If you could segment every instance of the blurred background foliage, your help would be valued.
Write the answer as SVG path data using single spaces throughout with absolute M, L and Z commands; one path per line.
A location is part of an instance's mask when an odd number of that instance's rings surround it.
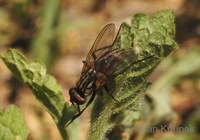
M 113 22 L 118 28 L 122 21 L 130 21 L 133 15 L 140 12 L 150 14 L 152 14 L 159 10 L 166 9 L 173 9 L 176 13 L 176 39 L 179 44 L 180 48 L 161 64 L 154 72 L 149 79 L 152 85 L 148 92 L 142 108 L 142 119 L 133 126 L 131 124 L 124 129 L 117 128 L 117 134 L 124 139 L 199 139 L 200 135 L 200 56 L 200 0 L 194 0 L 119 0 L 87 0 L 83 1 L 73 0 L 45 0 L 41 1 L 37 0 L 0 0 L 0 52 L 3 53 L 10 48 L 16 48 L 22 52 L 31 59 L 38 59 L 44 62 L 49 69 L 49 73 L 53 74 L 62 86 L 63 90 L 63 95 L 68 102 L 69 100 L 68 93 L 68 89 L 73 86 L 78 79 L 82 67 L 82 63 L 88 51 L 101 28 L 108 23 Z M 61 139 L 60 135 L 51 117 L 34 97 L 30 90 L 19 82 L 0 60 L 0 107 L 5 108 L 10 104 L 16 104 L 20 109 L 25 117 L 25 121 L 30 131 L 28 138 L 30 140 L 57 140 Z M 90 108 L 84 112 L 82 116 L 69 127 L 68 131 L 70 135 L 71 139 L 78 139 L 82 140 L 86 139 L 89 125 L 90 112 Z M 190 126 L 194 128 L 194 131 L 187 133 L 181 133 L 169 131 L 166 132 L 160 131 L 149 133 L 142 131 L 137 132 L 135 128 L 141 126 L 145 127 L 156 126 L 158 128 L 164 124 L 171 126 Z M 112 138 L 112 134 L 108 134 L 108 137 Z M 131 118 L 126 119 L 131 120 Z

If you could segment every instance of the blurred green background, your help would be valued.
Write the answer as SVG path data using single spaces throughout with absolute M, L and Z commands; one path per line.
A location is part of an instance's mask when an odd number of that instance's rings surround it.
M 56 78 L 63 89 L 63 97 L 69 102 L 68 91 L 70 87 L 74 86 L 79 77 L 82 66 L 82 62 L 101 28 L 108 23 L 115 23 L 118 28 L 123 21 L 130 22 L 133 15 L 140 12 L 150 14 L 150 15 L 159 10 L 166 9 L 173 9 L 176 13 L 176 40 L 179 44 L 180 48 L 161 64 L 154 72 L 149 79 L 152 85 L 147 94 L 147 98 L 144 102 L 143 114 L 143 118 L 135 124 L 138 126 L 161 126 L 161 124 L 167 124 L 171 126 L 192 126 L 195 130 L 190 133 L 180 133 L 168 131 L 167 132 L 159 131 L 152 133 L 133 132 L 135 130 L 129 130 L 123 132 L 119 131 L 119 134 L 125 138 L 134 139 L 138 139 L 142 137 L 145 139 L 200 139 L 200 133 L 200 56 L 200 0 L 98 0 L 86 0 L 82 1 L 76 0 L 45 0 L 41 1 L 37 0 L 0 0 L 0 50 L 1 54 L 10 48 L 15 48 L 19 50 L 31 60 L 39 59 L 45 63 L 50 73 Z M 0 60 L 0 107 L 5 108 L 10 104 L 16 104 L 22 112 L 30 132 L 27 140 L 57 140 L 61 139 L 60 135 L 51 117 L 36 99 L 28 88 L 21 84 L 11 73 Z M 87 131 L 89 127 L 90 109 L 88 109 L 83 114 L 75 123 L 76 127 L 72 127 L 69 132 L 72 139 L 76 139 L 85 140 L 87 136 Z

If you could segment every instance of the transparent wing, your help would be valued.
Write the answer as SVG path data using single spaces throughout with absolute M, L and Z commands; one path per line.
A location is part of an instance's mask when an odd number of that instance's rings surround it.
M 88 70 L 88 68 L 94 67 L 94 64 L 95 60 L 99 59 L 101 57 L 106 54 L 110 51 L 112 50 L 112 44 L 114 39 L 115 33 L 115 25 L 113 24 L 109 24 L 107 25 L 101 30 L 96 39 L 92 47 L 87 55 L 85 62 L 84 60 L 84 65 L 82 70 L 82 74 L 83 73 Z

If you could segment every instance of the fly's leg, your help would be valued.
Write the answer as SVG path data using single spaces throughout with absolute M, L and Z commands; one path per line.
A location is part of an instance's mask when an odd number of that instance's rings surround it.
M 78 104 L 77 106 L 78 112 L 82 112 L 80 110 L 80 106 Z
M 93 93 L 90 99 L 86 105 L 83 110 L 80 111 L 80 107 L 78 105 L 79 109 L 77 110 L 79 110 L 78 114 L 77 114 L 73 117 L 69 123 L 67 123 L 67 125 L 65 126 L 67 126 L 72 123 L 75 119 L 81 115 L 87 107 L 91 104 L 94 99 L 96 95 L 96 93 L 95 88 L 93 92 Z
M 87 107 L 92 103 L 96 95 L 96 91 L 95 93 L 94 91 L 90 99 L 84 108 L 81 112 L 81 115 Z
M 126 66 L 125 67 L 122 71 L 118 71 L 120 72 L 113 74 L 115 75 L 111 75 L 108 79 L 112 79 L 119 75 L 123 73 L 127 70 L 133 65 L 137 63 L 141 62 L 145 60 L 147 60 L 154 57 L 154 55 L 147 57 L 141 60 L 139 60 L 130 64 Z
M 105 85 L 104 84 L 104 88 L 108 94 L 109 95 L 114 99 L 112 100 L 114 100 L 119 103 L 120 102 L 116 99 L 114 97 L 109 91 L 108 87 Z

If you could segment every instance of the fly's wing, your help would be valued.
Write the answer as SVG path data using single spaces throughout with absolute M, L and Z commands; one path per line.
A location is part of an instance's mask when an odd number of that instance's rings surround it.
M 93 68 L 94 66 L 95 61 L 99 59 L 99 58 L 104 56 L 106 54 L 112 50 L 112 46 L 115 33 L 115 25 L 113 24 L 109 24 L 107 25 L 101 30 L 96 39 L 94 43 L 87 56 L 85 62 L 84 60 L 84 65 L 82 70 L 82 74 L 83 73 L 89 69 L 87 68 Z

